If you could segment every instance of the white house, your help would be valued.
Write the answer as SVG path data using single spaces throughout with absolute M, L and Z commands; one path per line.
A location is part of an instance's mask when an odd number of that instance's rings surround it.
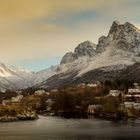
M 108 96 L 117 97 L 121 94 L 122 94 L 122 92 L 118 90 L 111 90 L 110 89 L 109 94 Z
M 99 85 L 95 83 L 90 83 L 86 85 L 88 86 L 86 87 L 97 87 Z
M 133 97 L 140 98 L 140 89 L 134 88 L 130 88 L 129 87 L 128 92 L 126 96 L 127 97 Z
M 83 85 L 83 87 L 87 85 L 85 83 L 81 83 L 77 86 L 80 87 L 82 87 Z
M 129 88 L 128 90 L 128 94 L 140 94 L 140 89 L 136 88 Z
M 3 106 L 10 105 L 11 104 L 11 100 L 2 100 L 2 104 Z
M 42 95 L 47 91 L 43 90 L 37 90 L 36 92 L 35 90 L 35 95 L 41 96 Z
M 132 109 L 134 107 L 134 103 L 136 102 L 124 102 L 124 107 L 128 109 Z
M 139 110 L 140 110 L 140 103 L 134 103 L 134 109 Z
M 140 88 L 138 83 L 134 83 L 134 87 L 138 89 Z
M 133 109 L 140 110 L 140 103 L 130 102 L 124 102 L 124 107 L 128 109 Z
M 46 102 L 46 109 L 47 111 L 51 111 L 53 103 L 54 103 L 52 99 L 47 99 Z
M 13 97 L 11 98 L 11 102 L 20 102 L 22 100 L 23 96 L 24 95 L 19 95 L 15 97 Z

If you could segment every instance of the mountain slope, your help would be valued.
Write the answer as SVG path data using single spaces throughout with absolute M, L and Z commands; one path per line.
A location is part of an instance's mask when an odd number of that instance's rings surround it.
M 59 65 L 50 67 L 49 69 L 42 70 L 38 72 L 32 72 L 22 69 L 15 68 L 13 67 L 9 67 L 3 64 L 0 64 L 0 90 L 11 89 L 20 89 L 29 87 L 42 88 L 55 88 L 60 87 L 71 84 L 77 84 L 83 82 L 89 82 L 99 80 L 105 80 L 107 79 L 112 80 L 117 78 L 124 79 L 128 78 L 130 79 L 137 80 L 139 79 L 138 75 L 140 71 L 139 67 L 140 63 L 140 30 L 130 23 L 127 22 L 121 25 L 118 21 L 114 21 L 111 27 L 107 36 L 101 36 L 98 41 L 97 45 L 89 41 L 82 42 L 77 46 L 73 52 L 69 52 L 65 54 L 61 61 Z
M 130 23 L 126 22 L 127 23 L 121 24 L 116 21 L 114 21 L 111 27 L 107 36 L 103 36 L 99 38 L 98 44 L 96 45 L 90 42 L 85 42 L 81 44 L 78 45 L 75 50 L 74 53 L 68 53 L 63 57 L 61 62 L 59 66 L 59 72 L 54 75 L 46 80 L 46 81 L 39 85 L 39 87 L 46 88 L 52 88 L 59 87 L 70 84 L 83 82 L 97 80 L 104 80 L 108 79 L 121 78 L 126 77 L 125 71 L 122 70 L 124 70 L 131 66 L 134 68 L 134 64 L 140 62 L 140 30 Z M 131 69 L 132 73 L 134 73 L 133 69 Z M 136 79 L 138 78 L 134 76 Z M 137 73 L 139 72 L 138 70 Z
M 13 66 L 9 67 L 11 66 L 6 66 L 5 64 L 1 63 L 0 66 L 0 90 L 4 91 L 8 89 L 12 90 L 21 89 L 27 88 L 42 82 L 46 80 L 48 78 L 55 74 L 55 73 L 57 70 L 57 66 L 52 67 L 48 69 L 43 70 L 38 72 L 32 72 L 28 70 L 14 67 Z

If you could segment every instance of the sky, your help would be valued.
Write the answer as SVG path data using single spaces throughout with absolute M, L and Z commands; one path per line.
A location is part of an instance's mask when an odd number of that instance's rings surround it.
M 0 0 L 0 62 L 10 65 L 18 66 L 23 67 L 29 69 L 33 71 L 38 71 L 60 63 L 62 57 L 66 52 L 73 51 L 76 46 L 80 43 L 88 40 L 96 44 L 98 42 L 98 38 L 103 35 L 107 35 L 110 27 L 113 21 L 117 20 L 123 23 L 128 21 L 140 28 L 140 0 Z

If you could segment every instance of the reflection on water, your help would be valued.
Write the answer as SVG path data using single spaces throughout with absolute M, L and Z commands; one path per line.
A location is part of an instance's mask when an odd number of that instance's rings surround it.
M 125 123 L 121 121 L 117 122 L 108 121 L 96 119 L 67 119 L 56 117 L 40 117 L 40 119 L 35 121 L 16 122 L 8 123 L 0 123 L 0 140 L 139 140 L 140 138 L 140 120 L 128 120 L 126 124 L 126 121 Z

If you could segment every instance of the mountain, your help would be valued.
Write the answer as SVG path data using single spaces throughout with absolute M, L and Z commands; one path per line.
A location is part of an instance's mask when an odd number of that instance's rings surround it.
M 59 71 L 42 83 L 37 86 L 37 87 L 46 88 L 55 88 L 60 87 L 66 85 L 84 82 L 88 81 L 89 82 L 99 80 L 105 80 L 109 79 L 111 80 L 117 78 L 128 78 L 127 75 L 128 73 L 129 75 L 129 79 L 136 79 L 137 81 L 138 77 L 137 74 L 139 74 L 139 69 L 135 72 L 135 66 L 139 67 L 140 63 L 140 30 L 130 23 L 128 22 L 122 24 L 117 21 L 114 21 L 111 27 L 107 36 L 101 36 L 98 41 L 98 44 L 96 45 L 88 41 L 81 43 L 75 48 L 74 52 L 69 52 L 65 54 L 61 62 L 59 66 L 58 64 Z M 132 73 L 132 77 L 130 76 Z M 129 69 L 129 73 L 128 72 Z
M 4 91 L 8 89 L 12 90 L 21 89 L 27 88 L 42 82 L 53 75 L 54 75 L 57 70 L 57 66 L 52 66 L 51 68 L 39 71 L 40 72 L 32 72 L 28 70 L 14 67 L 12 66 L 7 66 L 3 63 L 0 63 L 0 90 Z
M 107 36 L 101 36 L 99 39 L 97 44 L 91 43 L 93 42 L 87 41 L 83 42 L 78 45 L 73 52 L 69 52 L 64 55 L 59 65 L 50 67 L 50 68 L 36 72 L 31 72 L 27 70 L 13 67 L 9 67 L 2 63 L 0 65 L 0 89 L 2 90 L 11 89 L 15 90 L 16 89 L 20 89 L 29 87 L 40 88 L 55 88 L 62 87 L 66 85 L 84 83 L 82 82 L 100 81 L 118 79 L 140 80 L 138 76 L 140 73 L 140 30 L 130 23 L 128 22 L 122 24 L 117 21 L 114 21 L 111 27 Z
M 75 53 L 71 52 L 66 53 L 62 59 L 60 64 L 66 64 L 70 62 L 72 62 L 79 59 L 80 58 L 85 56 L 86 57 L 93 57 L 95 55 L 96 51 L 96 45 L 90 42 L 90 41 L 86 41 L 80 44 L 75 48 L 74 52 Z

